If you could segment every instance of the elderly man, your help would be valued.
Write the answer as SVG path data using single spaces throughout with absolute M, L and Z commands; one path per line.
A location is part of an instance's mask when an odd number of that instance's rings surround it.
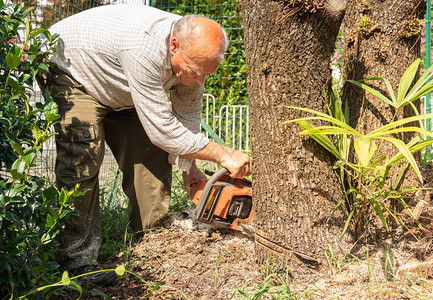
M 205 178 L 195 165 L 194 159 L 209 160 L 227 168 L 234 177 L 248 176 L 251 172 L 251 159 L 245 154 L 210 141 L 200 132 L 203 90 L 205 78 L 216 71 L 222 59 L 227 46 L 226 32 L 215 22 L 202 16 L 188 16 L 182 17 L 145 6 L 123 5 L 109 5 L 87 10 L 58 22 L 50 28 L 51 33 L 60 33 L 58 45 L 59 55 L 50 59 L 59 66 L 52 69 L 50 75 L 40 80 L 41 87 L 50 89 L 58 106 L 61 119 L 55 127 L 56 131 L 57 158 L 55 171 L 58 186 L 71 188 L 77 183 L 88 192 L 74 203 L 81 215 L 73 217 L 59 236 L 57 251 L 59 263 L 76 275 L 97 270 L 97 259 L 100 243 L 99 190 L 98 175 L 104 153 L 104 140 L 109 145 L 123 173 L 123 189 L 129 200 L 128 212 L 132 228 L 137 231 L 150 227 L 166 215 L 169 203 L 171 184 L 171 164 L 177 164 L 183 171 L 185 186 L 190 195 L 194 192 L 189 189 Z M 95 273 L 90 278 L 91 282 L 100 285 L 109 285 L 116 277 L 110 273 Z

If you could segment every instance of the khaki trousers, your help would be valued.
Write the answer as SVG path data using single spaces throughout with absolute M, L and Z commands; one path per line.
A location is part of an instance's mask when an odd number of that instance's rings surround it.
M 171 183 L 171 166 L 168 162 L 168 154 L 151 143 L 139 120 L 135 109 L 116 111 L 99 103 L 96 99 L 87 94 L 83 86 L 66 73 L 56 68 L 49 75 L 38 79 L 42 90 L 46 87 L 51 90 L 51 94 L 58 105 L 61 121 L 55 125 L 57 154 L 55 169 L 57 186 L 72 189 L 78 182 L 81 189 L 89 190 L 75 201 L 75 206 L 81 215 L 71 217 L 64 229 L 60 232 L 57 245 L 58 262 L 67 269 L 72 269 L 85 265 L 97 265 L 97 259 L 100 243 L 99 183 L 98 177 L 105 150 L 105 141 L 109 146 L 123 174 L 122 187 L 129 200 L 128 207 L 129 220 L 134 231 L 139 231 L 150 227 L 167 214 L 170 199 Z

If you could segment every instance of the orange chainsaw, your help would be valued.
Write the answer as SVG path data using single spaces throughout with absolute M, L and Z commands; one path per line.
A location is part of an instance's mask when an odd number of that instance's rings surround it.
M 238 228 L 238 222 L 243 222 L 248 224 L 252 221 L 254 213 L 252 205 L 252 195 L 251 182 L 243 178 L 233 178 L 228 175 L 229 173 L 226 168 L 222 168 L 217 171 L 206 181 L 202 182 L 200 187 L 191 201 L 197 205 L 195 212 L 195 216 L 198 221 L 224 228 L 230 228 L 236 230 L 242 230 Z

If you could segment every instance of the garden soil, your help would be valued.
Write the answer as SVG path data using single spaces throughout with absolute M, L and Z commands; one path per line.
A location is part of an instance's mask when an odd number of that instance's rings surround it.
M 113 261 L 103 267 L 111 267 L 122 264 L 139 277 L 127 274 L 119 278 L 117 284 L 106 288 L 86 287 L 87 294 L 82 299 L 148 299 L 208 299 L 433 299 L 433 257 L 429 256 L 432 246 L 425 239 L 412 242 L 411 246 L 388 247 L 378 246 L 360 247 L 353 256 L 342 259 L 333 259 L 329 252 L 329 261 L 324 261 L 321 269 L 303 277 L 294 278 L 283 273 L 278 276 L 271 272 L 273 261 L 261 265 L 256 261 L 254 251 L 254 239 L 251 235 L 233 231 L 222 231 L 196 222 L 189 211 L 171 215 L 160 228 L 145 233 L 132 242 L 127 251 L 119 253 Z M 415 244 L 423 242 L 422 253 L 416 253 L 407 249 L 422 249 Z M 108 297 L 98 296 L 99 291 L 105 293 Z M 422 276 L 413 274 L 418 270 L 423 272 Z M 255 298 L 261 291 L 265 292 L 262 297 Z M 282 287 L 284 292 L 276 293 Z M 433 232 L 433 226 L 429 230 Z

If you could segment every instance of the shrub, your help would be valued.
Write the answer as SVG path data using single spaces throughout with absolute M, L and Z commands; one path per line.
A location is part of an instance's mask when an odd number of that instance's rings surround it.
M 42 150 L 42 143 L 55 134 L 51 130 L 51 125 L 59 118 L 56 105 L 46 90 L 48 100 L 43 103 L 38 103 L 34 109 L 29 102 L 36 76 L 48 72 L 47 56 L 54 53 L 52 46 L 56 40 L 46 29 L 32 30 L 32 25 L 24 20 L 32 8 L 22 9 L 17 4 L 6 4 L 0 0 L 0 76 L 1 80 L 0 93 L 0 165 L 2 169 L 0 176 L 0 298 L 16 298 L 34 289 L 38 283 L 46 281 L 50 271 L 57 269 L 57 264 L 52 261 L 53 254 L 47 251 L 65 220 L 70 215 L 73 200 L 81 194 L 78 190 L 59 190 L 43 178 L 32 175 L 31 171 L 35 164 L 37 156 Z M 46 50 L 42 50 L 43 44 L 39 37 L 42 32 L 46 38 Z M 20 36 L 20 31 L 25 32 L 25 36 Z

